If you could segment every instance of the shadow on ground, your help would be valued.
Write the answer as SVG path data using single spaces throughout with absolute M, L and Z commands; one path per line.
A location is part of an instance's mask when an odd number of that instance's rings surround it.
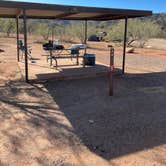
M 114 80 L 114 97 L 108 97 L 108 77 L 102 77 L 87 79 L 64 81 L 58 81 L 46 82 L 39 86 L 37 84 L 21 86 L 17 83 L 17 86 L 11 85 L 6 85 L 10 90 L 9 98 L 5 98 L 7 88 L 3 91 L 1 91 L 1 102 L 6 103 L 15 107 L 15 109 L 11 111 L 12 110 L 1 111 L 1 122 L 2 122 L 15 114 L 14 110 L 20 109 L 25 115 L 24 122 L 34 129 L 27 128 L 27 135 L 12 137 L 19 146 L 16 150 L 18 152 L 22 143 L 18 141 L 19 139 L 24 141 L 24 138 L 31 135 L 35 136 L 35 132 L 40 133 L 40 130 L 44 130 L 46 136 L 51 144 L 58 146 L 57 140 L 62 144 L 70 146 L 76 154 L 77 153 L 82 150 L 80 145 L 82 144 L 92 152 L 105 159 L 108 160 L 128 154 L 161 145 L 166 143 L 166 89 L 166 72 L 160 73 L 134 74 L 127 74 L 124 76 L 116 76 Z M 41 102 L 35 101 L 21 101 L 15 98 L 19 93 L 26 93 L 30 96 L 38 98 Z M 63 116 L 68 119 L 69 123 L 64 122 Z M 18 118 L 19 123 L 25 123 Z M 7 131 L 3 133 L 7 135 Z M 39 162 L 43 162 L 41 158 Z
M 88 79 L 54 83 L 55 82 L 43 84 L 49 93 L 70 122 L 74 128 L 74 132 L 91 151 L 107 159 L 111 159 L 117 157 L 156 146 L 166 143 L 166 101 L 165 103 L 166 95 L 166 72 L 161 73 L 140 74 L 136 75 L 128 74 L 126 76 L 114 78 L 114 97 L 108 97 L 108 82 L 107 78 Z

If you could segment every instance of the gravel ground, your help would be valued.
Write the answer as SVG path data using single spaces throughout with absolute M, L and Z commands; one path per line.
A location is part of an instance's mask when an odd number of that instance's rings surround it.
M 48 82 L 41 84 L 29 84 L 13 79 L 13 81 L 6 81 L 4 78 L 4 83 L 0 85 L 0 165 L 5 165 L 20 166 L 24 165 L 63 166 L 154 166 L 166 166 L 166 123 L 166 76 L 165 63 L 166 57 L 162 56 L 157 57 L 153 56 L 148 56 L 150 60 L 145 61 L 146 56 L 133 55 L 141 62 L 135 64 L 143 68 L 141 73 L 139 69 L 136 73 L 130 72 L 123 76 L 116 76 L 114 79 L 114 97 L 108 97 L 108 78 L 104 77 L 85 79 L 52 82 Z M 133 57 L 126 62 L 136 70 Z M 8 58 L 6 65 L 11 65 L 9 59 L 15 54 L 10 54 L 9 50 L 6 55 Z M 13 72 L 17 70 L 17 67 L 12 67 Z M 10 50 L 15 47 L 11 46 Z M 14 73 L 13 78 L 16 78 Z M 150 70 L 148 66 L 151 66 Z

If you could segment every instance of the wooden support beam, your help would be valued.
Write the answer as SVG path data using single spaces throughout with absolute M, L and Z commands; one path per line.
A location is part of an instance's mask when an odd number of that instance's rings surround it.
M 123 51 L 123 59 L 122 70 L 122 74 L 126 73 L 125 72 L 125 67 L 126 53 L 126 48 L 127 34 L 127 25 L 128 19 L 126 16 L 125 20 L 125 24 L 124 37 Z
M 25 53 L 25 81 L 28 82 L 29 82 L 28 75 L 28 59 L 27 44 L 27 20 L 26 11 L 24 8 L 23 13 L 23 17 L 24 31 L 24 47 L 25 51 L 24 49 Z
M 16 26 L 17 40 L 17 60 L 19 63 L 20 57 L 19 44 L 19 19 L 20 18 L 16 17 Z

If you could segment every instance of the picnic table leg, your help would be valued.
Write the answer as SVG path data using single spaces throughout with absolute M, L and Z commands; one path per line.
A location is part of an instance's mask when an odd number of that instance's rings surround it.
M 50 68 L 52 65 L 52 57 L 50 57 Z
M 58 62 L 56 58 L 54 58 L 56 66 L 56 70 L 58 67 Z
M 49 55 L 45 57 L 47 58 L 46 59 L 46 60 L 48 64 Z
M 85 57 L 83 57 L 83 66 L 85 69 Z
M 77 53 L 76 57 L 77 55 L 77 65 L 79 65 L 79 55 Z
M 50 50 L 50 66 L 52 66 L 52 50 Z
M 22 60 L 24 60 L 24 50 L 22 48 L 21 52 L 22 50 Z

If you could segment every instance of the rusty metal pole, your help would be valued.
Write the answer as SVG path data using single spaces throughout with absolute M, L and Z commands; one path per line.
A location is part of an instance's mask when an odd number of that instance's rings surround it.
M 87 46 L 86 46 L 87 44 L 87 20 L 85 20 L 84 29 L 84 43 L 86 47 L 85 49 L 84 54 L 86 54 L 87 50 Z M 83 67 L 85 67 L 85 58 L 83 56 Z
M 85 20 L 85 26 L 84 30 L 85 28 L 84 33 L 84 44 L 87 44 L 87 20 Z
M 123 75 L 125 72 L 125 66 L 126 52 L 126 48 L 127 34 L 127 25 L 128 19 L 126 16 L 125 21 L 125 26 L 124 35 L 124 39 L 123 52 L 123 60 L 122 73 Z
M 20 57 L 19 53 L 20 55 L 19 46 L 19 17 L 16 17 L 16 26 L 17 40 L 17 59 L 18 63 L 20 61 Z
M 54 41 L 54 26 L 52 24 L 52 41 Z
M 23 17 L 24 31 L 24 42 L 25 56 L 25 81 L 28 82 L 29 82 L 28 75 L 28 59 L 27 44 L 27 20 L 26 11 L 24 8 L 23 13 Z
M 112 45 L 108 45 L 108 46 L 110 49 L 110 65 L 109 80 L 109 95 L 112 96 L 113 96 L 113 79 L 114 65 L 114 49 Z

